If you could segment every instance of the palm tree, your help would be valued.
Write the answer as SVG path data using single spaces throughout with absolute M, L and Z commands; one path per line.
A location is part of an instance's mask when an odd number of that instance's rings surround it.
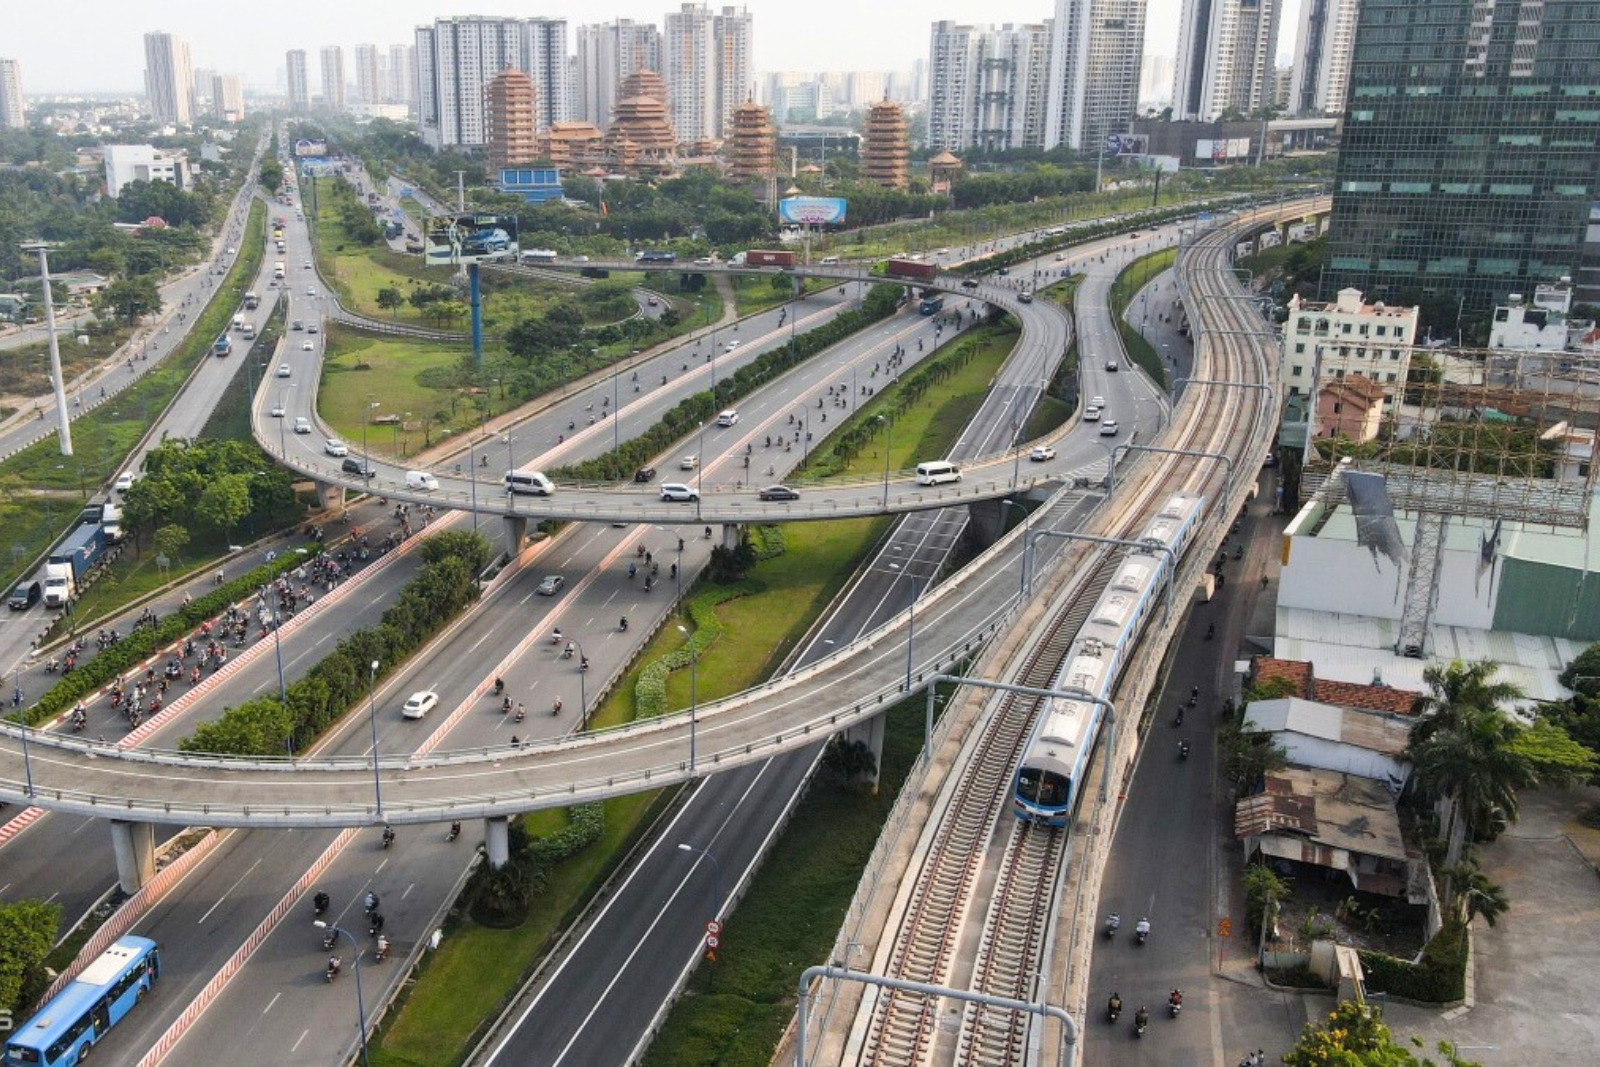
M 1466 872 L 1465 878 L 1455 883 L 1465 908 L 1466 920 L 1469 924 L 1477 917 L 1483 917 L 1491 927 L 1496 926 L 1497 918 L 1509 909 L 1509 899 L 1504 889 L 1491 881 L 1479 870 L 1473 868 Z
M 1410 738 L 1413 746 L 1427 741 L 1437 732 L 1453 728 L 1465 708 L 1499 710 L 1506 704 L 1524 697 L 1523 689 L 1514 683 L 1492 681 L 1499 667 L 1491 660 L 1480 660 L 1469 664 L 1458 660 L 1442 668 L 1436 665 L 1425 668 L 1424 679 L 1432 691 L 1431 695 L 1419 698 L 1413 711 L 1421 717 L 1412 728 Z
M 1467 704 L 1452 708 L 1453 723 L 1433 730 L 1419 742 L 1415 729 L 1406 754 L 1416 769 L 1419 785 L 1436 800 L 1447 802 L 1442 833 L 1447 843 L 1446 867 L 1457 863 L 1467 832 L 1478 838 L 1491 837 L 1496 823 L 1514 821 L 1518 812 L 1517 790 L 1538 784 L 1537 768 L 1514 746 L 1521 727 L 1497 708 L 1483 708 Z

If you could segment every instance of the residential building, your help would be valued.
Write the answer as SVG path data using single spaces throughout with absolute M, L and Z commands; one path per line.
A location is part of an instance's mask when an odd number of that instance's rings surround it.
M 362 104 L 375 104 L 385 102 L 385 87 L 380 71 L 380 55 L 378 47 L 373 44 L 359 44 L 354 47 L 353 55 L 356 92 L 356 100 Z
M 211 110 L 214 105 L 213 95 L 215 78 L 218 72 L 209 68 L 194 68 L 192 72 L 193 82 L 190 91 L 192 113 L 197 116 L 203 112 Z
M 25 126 L 25 109 L 19 62 L 15 59 L 0 58 L 0 128 L 21 128 Z
M 386 77 L 385 103 L 394 104 L 415 104 L 415 81 L 412 61 L 414 50 L 413 46 L 394 44 L 388 50 Z
M 1301 0 L 1301 4 L 1287 108 L 1289 115 L 1326 115 L 1343 113 L 1350 75 L 1352 52 L 1360 0 Z
M 540 127 L 564 120 L 568 104 L 570 67 L 566 55 L 566 24 L 564 20 L 469 16 L 436 20 L 432 26 L 417 27 L 415 61 L 418 110 L 423 139 L 432 147 L 473 147 L 485 145 L 484 91 L 490 78 L 503 69 L 518 69 L 531 76 L 538 94 Z
M 870 109 L 864 128 L 864 137 L 860 153 L 860 178 L 890 188 L 903 189 L 908 185 L 910 148 L 909 125 L 903 108 L 898 104 L 885 99 Z
M 841 111 L 833 90 L 827 82 L 820 79 L 813 79 L 790 85 L 779 86 L 769 90 L 769 100 L 774 117 L 780 124 L 805 123 L 829 117 Z
M 1421 688 L 1415 691 L 1383 684 L 1380 676 L 1370 683 L 1342 681 L 1318 676 L 1315 665 L 1309 661 L 1260 656 L 1251 661 L 1249 680 L 1252 686 L 1259 687 L 1275 682 L 1287 682 L 1288 695 L 1306 701 L 1346 708 L 1361 709 L 1387 716 L 1404 716 L 1413 714 Z
M 326 110 L 343 113 L 347 108 L 347 97 L 345 77 L 343 47 L 336 45 L 323 47 L 320 52 L 321 67 L 322 107 Z
M 306 112 L 310 106 L 310 98 L 307 68 L 307 52 L 303 49 L 293 49 L 286 52 L 286 84 L 289 109 L 294 112 Z
M 603 131 L 608 125 L 616 103 L 618 85 L 629 75 L 640 69 L 662 70 L 660 30 L 654 25 L 619 19 L 612 22 L 580 26 L 576 32 L 576 44 L 574 90 L 575 96 L 574 117 Z
M 1571 426 L 1563 421 L 1541 435 L 1542 441 L 1555 447 L 1556 481 L 1573 484 L 1588 484 L 1594 459 L 1597 430 Z
M 486 87 L 486 147 L 491 173 L 532 163 L 537 159 L 538 95 L 533 79 L 523 71 L 506 68 L 491 78 Z
M 1287 304 L 1280 364 L 1280 378 L 1287 397 L 1314 395 L 1319 385 L 1336 381 L 1350 375 L 1360 375 L 1384 390 L 1383 413 L 1392 414 L 1406 382 L 1419 314 L 1418 307 L 1390 307 L 1380 303 L 1366 304 L 1360 289 L 1346 288 L 1331 303 L 1307 302 L 1295 294 Z
M 1158 55 L 1143 55 L 1142 60 L 1138 106 L 1141 112 L 1146 110 L 1158 112 L 1171 105 L 1173 84 L 1175 73 L 1175 61 L 1172 56 Z
M 1050 37 L 1050 69 L 1045 118 L 1045 147 L 1090 150 L 1104 144 L 1110 133 L 1126 133 L 1141 100 L 1151 95 L 1143 90 L 1145 0 L 1056 0 L 1055 18 L 1046 23 Z
M 845 77 L 846 87 L 844 102 L 853 110 L 864 110 L 885 97 L 889 90 L 890 75 L 882 71 L 857 71 L 848 73 Z
M 1173 118 L 1212 121 L 1235 111 L 1247 116 L 1268 105 L 1281 11 L 1281 0 L 1183 0 L 1180 16 L 1177 68 L 1173 93 Z
M 241 77 L 235 74 L 215 75 L 211 92 L 212 112 L 217 119 L 228 122 L 236 122 L 242 119 L 245 113 Z
M 732 108 L 745 101 L 750 89 L 753 21 L 746 8 L 725 7 L 715 14 L 704 4 L 684 3 L 679 11 L 666 14 L 661 41 L 661 71 L 668 85 L 671 120 L 678 137 L 685 143 L 724 138 Z
M 1567 350 L 1571 341 L 1568 318 L 1571 309 L 1573 292 L 1570 284 L 1536 287 L 1532 305 L 1527 304 L 1520 293 L 1509 294 L 1507 304 L 1496 307 L 1490 327 L 1489 348 L 1529 352 Z
M 1486 315 L 1511 292 L 1529 293 L 1538 284 L 1578 278 L 1600 160 L 1600 6 L 1568 0 L 1521 4 L 1480 0 L 1362 0 L 1352 53 L 1350 87 L 1337 166 L 1327 260 L 1322 276 L 1322 296 L 1353 285 L 1383 300 L 1431 294 L 1456 303 L 1468 322 Z
M 1381 432 L 1385 401 L 1385 389 L 1358 373 L 1324 382 L 1318 390 L 1315 427 L 1318 435 L 1327 438 L 1342 438 L 1359 443 L 1376 440 Z
M 1050 38 L 1045 25 L 965 25 L 942 20 L 932 24 L 929 55 L 930 91 L 928 111 L 928 146 L 957 152 L 975 148 L 991 151 L 1044 147 L 1045 142 L 1046 92 L 1050 78 Z
M 188 166 L 185 157 L 180 153 L 170 153 L 147 145 L 106 145 L 103 152 L 106 194 L 114 200 L 129 182 L 138 181 L 150 182 L 167 181 L 182 190 L 190 185 Z
M 1359 776 L 1384 782 L 1398 792 L 1410 777 L 1410 763 L 1403 757 L 1416 718 L 1407 712 L 1391 714 L 1345 706 L 1329 701 L 1316 701 L 1290 696 L 1276 699 L 1251 701 L 1243 710 L 1242 725 L 1246 731 L 1270 734 L 1274 745 L 1284 750 L 1291 765 Z M 1419 694 L 1392 691 L 1413 702 Z
M 1426 898 L 1426 861 L 1420 852 L 1410 855 L 1405 844 L 1393 793 L 1385 782 L 1361 776 L 1308 768 L 1288 767 L 1266 773 L 1261 791 L 1236 802 L 1235 835 L 1242 842 L 1246 863 L 1281 861 L 1340 872 L 1349 878 L 1350 887 L 1358 892 L 1425 902 Z
M 144 35 L 145 65 L 145 88 L 152 115 L 157 122 L 183 124 L 191 122 L 193 115 L 193 80 L 189 46 L 186 40 L 158 30 Z

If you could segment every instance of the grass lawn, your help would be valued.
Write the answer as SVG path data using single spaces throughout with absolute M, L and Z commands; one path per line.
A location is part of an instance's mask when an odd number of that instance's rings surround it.
M 1128 265 L 1112 285 L 1109 295 L 1110 310 L 1130 356 L 1164 390 L 1167 385 L 1167 371 L 1159 355 L 1137 329 L 1125 322 L 1123 313 L 1145 283 L 1173 265 L 1178 250 L 1169 247 L 1141 258 Z
M 788 300 L 792 293 L 792 279 L 785 275 L 778 276 L 785 282 L 783 288 L 775 288 L 769 276 L 732 275 L 730 281 L 734 292 L 738 315 L 742 317 L 776 306 Z M 807 295 L 826 290 L 836 284 L 822 280 L 811 280 L 803 287 Z
M 108 572 L 86 591 L 75 604 L 74 613 L 77 626 L 81 631 L 121 611 L 129 604 L 173 581 L 214 566 L 216 560 L 227 553 L 228 539 L 220 535 L 208 536 L 198 534 L 166 571 L 156 566 L 157 551 L 147 545 L 136 556 L 130 545 Z
M 426 447 L 419 423 L 440 411 L 449 412 L 451 398 L 417 383 L 416 374 L 429 369 L 456 365 L 468 350 L 390 338 L 371 337 L 330 327 L 324 335 L 327 346 L 318 398 L 319 416 L 354 449 L 360 447 L 369 416 L 401 415 L 406 427 L 378 424 L 367 427 L 366 444 L 371 452 L 403 457 Z M 475 420 L 475 410 L 467 403 L 457 407 L 457 422 L 465 425 Z M 435 422 L 429 429 L 433 440 L 452 426 L 450 422 Z M 374 411 L 368 407 L 369 397 L 380 406 Z

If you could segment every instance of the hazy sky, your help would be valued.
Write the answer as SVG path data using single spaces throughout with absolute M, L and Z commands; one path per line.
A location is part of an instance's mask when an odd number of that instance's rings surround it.
M 272 86 L 288 48 L 307 48 L 312 82 L 321 74 L 314 50 L 326 44 L 411 43 L 414 27 L 440 17 L 468 14 L 565 17 L 572 26 L 623 17 L 660 24 L 665 13 L 679 6 L 662 0 L 427 0 L 267 0 L 261 3 L 230 0 L 72 0 L 62 5 L 6 0 L 0 54 L 21 60 L 25 92 L 83 89 L 142 91 L 143 33 L 159 29 L 189 39 L 193 66 L 243 74 L 247 84 Z M 929 25 L 937 19 L 992 23 L 1041 21 L 1054 12 L 1051 0 L 747 0 L 755 22 L 755 70 L 908 70 L 913 58 L 927 55 Z M 1170 55 L 1175 53 L 1179 0 L 1149 0 L 1145 53 Z M 1279 54 L 1292 46 L 1298 0 L 1286 0 Z M 350 56 L 346 56 L 346 74 L 353 78 Z

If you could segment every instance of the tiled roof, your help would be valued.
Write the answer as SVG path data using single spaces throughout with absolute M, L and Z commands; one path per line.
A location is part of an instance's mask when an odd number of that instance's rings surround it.
M 1254 664 L 1254 684 L 1259 685 L 1270 680 L 1285 679 L 1295 685 L 1292 695 L 1326 704 L 1379 711 L 1395 714 L 1411 714 L 1419 694 L 1386 686 L 1317 679 L 1309 662 L 1278 659 L 1270 657 L 1258 657 Z

